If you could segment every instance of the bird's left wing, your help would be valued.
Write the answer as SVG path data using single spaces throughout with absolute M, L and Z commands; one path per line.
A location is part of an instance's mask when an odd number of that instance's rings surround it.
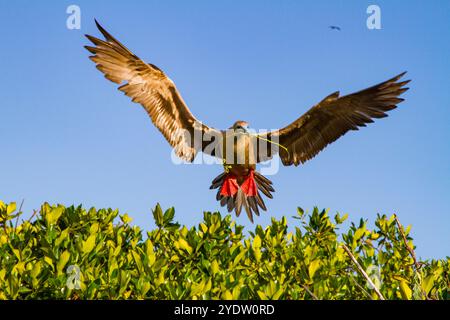
M 85 35 L 95 46 L 84 47 L 94 55 L 89 58 L 95 62 L 97 67 L 109 80 L 118 84 L 125 83 L 118 88 L 133 100 L 132 101 L 141 104 L 147 112 L 154 124 L 164 136 L 180 158 L 192 162 L 197 152 L 210 150 L 210 154 L 215 150 L 207 147 L 211 140 L 221 136 L 221 132 L 199 122 L 193 115 L 183 100 L 174 83 L 159 68 L 152 64 L 147 64 L 131 52 L 110 34 L 96 21 L 97 27 L 106 39 L 102 40 L 89 35 Z
M 333 142 L 350 130 L 356 130 L 372 122 L 374 118 L 382 118 L 387 116 L 386 112 L 395 108 L 397 104 L 403 101 L 399 96 L 409 89 L 404 87 L 409 81 L 398 82 L 405 72 L 391 79 L 374 86 L 352 94 L 340 97 L 337 91 L 324 99 L 291 124 L 281 129 L 261 135 L 262 141 L 275 141 L 280 147 L 274 152 L 265 154 L 258 151 L 258 162 L 268 160 L 278 151 L 283 164 L 288 166 L 293 164 L 296 166 L 314 157 L 329 144 Z

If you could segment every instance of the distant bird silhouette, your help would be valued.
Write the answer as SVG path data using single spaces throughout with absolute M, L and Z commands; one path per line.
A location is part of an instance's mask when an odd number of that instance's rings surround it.
M 199 122 L 190 111 L 173 82 L 164 72 L 155 65 L 146 63 L 130 51 L 97 23 L 97 27 L 104 36 L 104 40 L 88 35 L 86 36 L 95 46 L 85 46 L 92 54 L 90 58 L 107 79 L 121 85 L 118 89 L 144 107 L 154 124 L 164 136 L 180 158 L 192 162 L 198 152 L 206 153 L 223 161 L 224 171 L 212 181 L 210 189 L 218 189 L 216 199 L 231 212 L 235 210 L 238 217 L 243 207 L 253 223 L 253 213 L 259 216 L 259 209 L 266 210 L 261 193 L 271 199 L 274 189 L 271 181 L 256 171 L 256 164 L 270 159 L 277 153 L 285 167 L 302 164 L 316 156 L 319 152 L 348 132 L 363 127 L 377 119 L 386 117 L 388 111 L 396 108 L 399 103 L 403 101 L 399 96 L 409 89 L 405 86 L 409 81 L 401 81 L 402 73 L 384 82 L 351 94 L 341 96 L 338 91 L 329 95 L 316 104 L 300 117 L 283 128 L 255 135 L 248 131 L 247 121 L 237 121 L 229 130 L 219 130 Z M 282 113 L 279 104 L 273 112 Z M 212 140 L 216 143 L 216 147 L 211 147 Z M 275 145 L 281 148 L 270 148 Z M 232 111 L 227 109 L 223 112 Z
M 329 26 L 330 29 L 335 30 L 341 31 L 341 28 L 338 26 L 330 25 L 332 26 Z

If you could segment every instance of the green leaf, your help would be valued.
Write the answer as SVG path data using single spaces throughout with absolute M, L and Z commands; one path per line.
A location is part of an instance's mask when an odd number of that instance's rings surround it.
M 202 293 L 205 285 L 205 282 L 202 280 L 200 283 L 196 284 L 197 283 L 192 284 L 191 289 L 190 295 L 192 296 L 196 296 Z
M 254 238 L 252 246 L 255 250 L 259 250 L 261 247 L 261 239 L 258 234 Z
M 88 254 L 89 253 L 94 249 L 96 241 L 96 235 L 94 234 L 95 235 L 90 235 L 87 239 L 87 240 L 82 242 L 82 251 L 84 254 Z
M 364 235 L 366 230 L 364 229 L 366 228 L 359 228 L 359 230 L 358 228 L 354 234 L 354 240 L 357 241 Z
M 235 258 L 233 262 L 233 266 L 236 266 L 240 261 L 245 254 L 246 252 L 247 251 L 243 249 Z
M 401 294 L 403 299 L 408 300 L 410 300 L 412 296 L 412 291 L 405 280 L 401 280 L 399 285 Z
M 231 292 L 228 290 L 224 292 L 223 297 L 224 300 L 233 300 L 233 296 Z
M 70 253 L 69 251 L 65 250 L 60 256 L 59 260 L 57 264 L 57 271 L 59 274 L 62 273 L 63 270 L 69 259 L 71 254 Z
M 6 212 L 7 212 L 7 215 L 9 215 L 13 213 L 16 209 L 16 203 L 14 202 L 12 202 L 8 204 Z
M 242 289 L 238 286 L 237 286 L 233 288 L 232 295 L 232 299 L 234 300 L 238 300 L 240 296 L 241 290 Z
M 175 213 L 175 209 L 172 207 L 168 209 L 165 212 L 163 217 L 164 223 L 168 223 L 172 221 L 174 217 Z
M 434 277 L 432 273 L 431 275 L 429 275 L 423 279 L 422 286 L 423 291 L 428 295 L 429 291 L 430 292 L 434 285 Z
M 278 300 L 281 296 L 282 295 L 284 290 L 282 289 L 284 288 L 280 288 L 272 297 L 272 300 Z
M 143 267 L 142 262 L 140 256 L 136 251 L 132 251 L 133 258 L 135 262 L 139 272 L 140 273 L 142 274 L 143 272 Z
M 158 227 L 162 227 L 164 224 L 163 213 L 159 203 L 158 203 L 156 207 L 153 211 L 153 214 L 155 222 Z
M 48 224 L 48 225 L 52 225 L 56 224 L 56 223 L 64 211 L 65 208 L 62 206 L 60 205 L 55 208 L 51 208 L 50 211 L 48 211 L 45 217 Z
M 269 300 L 265 293 L 259 290 L 258 289 L 257 293 L 260 299 L 263 300 Z
M 203 233 L 206 233 L 208 231 L 208 227 L 203 223 L 200 223 L 200 227 Z
M 213 260 L 213 262 L 211 264 L 211 269 L 213 274 L 216 274 L 219 270 L 220 269 L 217 260 Z
M 341 224 L 345 221 L 346 221 L 348 217 L 348 213 L 345 214 L 341 217 L 338 212 L 334 218 L 337 224 Z
M 309 264 L 308 271 L 310 279 L 314 279 L 313 278 L 317 270 L 319 269 L 321 262 L 319 259 L 317 259 L 313 261 Z
M 33 266 L 31 270 L 30 274 L 33 279 L 37 278 L 41 271 L 41 267 L 42 267 L 41 261 L 37 261 Z
M 193 250 L 192 248 L 185 239 L 181 238 L 178 241 L 180 248 L 184 249 L 184 250 L 188 251 L 189 254 L 192 254 Z
M 297 216 L 298 214 L 299 218 L 303 218 L 303 217 L 305 213 L 305 212 L 301 207 L 297 207 Z
M 125 215 L 120 215 L 120 217 L 121 221 L 125 224 L 127 224 L 133 220 L 128 214 L 123 214 Z
M 52 258 L 48 256 L 44 256 L 44 261 L 52 267 L 53 270 L 54 266 Z
M 55 244 L 56 247 L 59 247 L 62 242 L 66 239 L 68 238 L 69 232 L 69 228 L 67 228 L 63 230 L 60 234 L 58 238 L 56 239 Z

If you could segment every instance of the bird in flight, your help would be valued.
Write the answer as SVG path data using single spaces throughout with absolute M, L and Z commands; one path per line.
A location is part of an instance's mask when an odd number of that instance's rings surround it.
M 283 128 L 258 134 L 252 133 L 246 121 L 238 120 L 228 130 L 219 130 L 201 123 L 191 112 L 171 79 L 158 67 L 140 59 L 104 29 L 96 20 L 99 31 L 105 36 L 103 40 L 89 35 L 85 35 L 94 45 L 84 47 L 92 54 L 90 58 L 107 79 L 121 85 L 118 89 L 131 98 L 133 102 L 141 104 L 154 124 L 173 148 L 176 156 L 191 163 L 199 151 L 217 158 L 223 163 L 223 172 L 213 180 L 210 189 L 218 189 L 216 198 L 222 206 L 226 206 L 229 212 L 234 211 L 238 217 L 244 207 L 249 219 L 253 222 L 253 214 L 260 215 L 260 209 L 267 211 L 261 193 L 270 199 L 274 190 L 271 181 L 255 170 L 258 163 L 269 160 L 277 154 L 285 166 L 297 166 L 311 159 L 327 146 L 351 130 L 357 130 L 376 119 L 386 117 L 386 112 L 396 108 L 398 103 L 404 101 L 399 96 L 409 89 L 405 86 L 409 81 L 400 81 L 405 72 L 379 84 L 351 94 L 342 96 L 337 92 L 330 94 L 297 119 Z
M 332 26 L 329 26 L 330 29 L 335 30 L 341 31 L 341 28 L 338 26 L 330 25 Z

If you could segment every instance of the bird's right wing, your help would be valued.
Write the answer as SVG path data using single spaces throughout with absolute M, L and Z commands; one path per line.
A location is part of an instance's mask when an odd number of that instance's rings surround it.
M 192 162 L 197 152 L 207 150 L 208 139 L 213 140 L 220 137 L 222 133 L 199 122 L 192 114 L 183 100 L 174 83 L 155 65 L 145 63 L 112 36 L 96 21 L 97 27 L 106 39 L 102 40 L 89 35 L 85 35 L 95 46 L 84 47 L 94 55 L 89 58 L 96 63 L 97 67 L 109 80 L 118 84 L 125 83 L 118 88 L 133 100 L 132 101 L 141 104 L 147 112 L 155 125 L 174 149 L 177 156 L 185 160 Z M 210 154 L 215 150 L 210 148 Z
M 329 144 L 333 142 L 350 130 L 356 130 L 372 122 L 374 118 L 382 118 L 387 116 L 386 112 L 395 108 L 397 104 L 403 101 L 399 96 L 409 89 L 404 87 L 409 81 L 398 82 L 405 72 L 391 79 L 374 86 L 352 94 L 340 97 L 338 92 L 333 93 L 314 106 L 302 116 L 284 128 L 264 134 L 260 137 L 267 140 L 275 141 L 281 146 L 278 151 L 283 164 L 288 166 L 293 164 L 296 166 L 314 157 Z M 267 156 L 259 155 L 258 161 L 264 161 L 270 159 L 273 155 L 268 152 Z

